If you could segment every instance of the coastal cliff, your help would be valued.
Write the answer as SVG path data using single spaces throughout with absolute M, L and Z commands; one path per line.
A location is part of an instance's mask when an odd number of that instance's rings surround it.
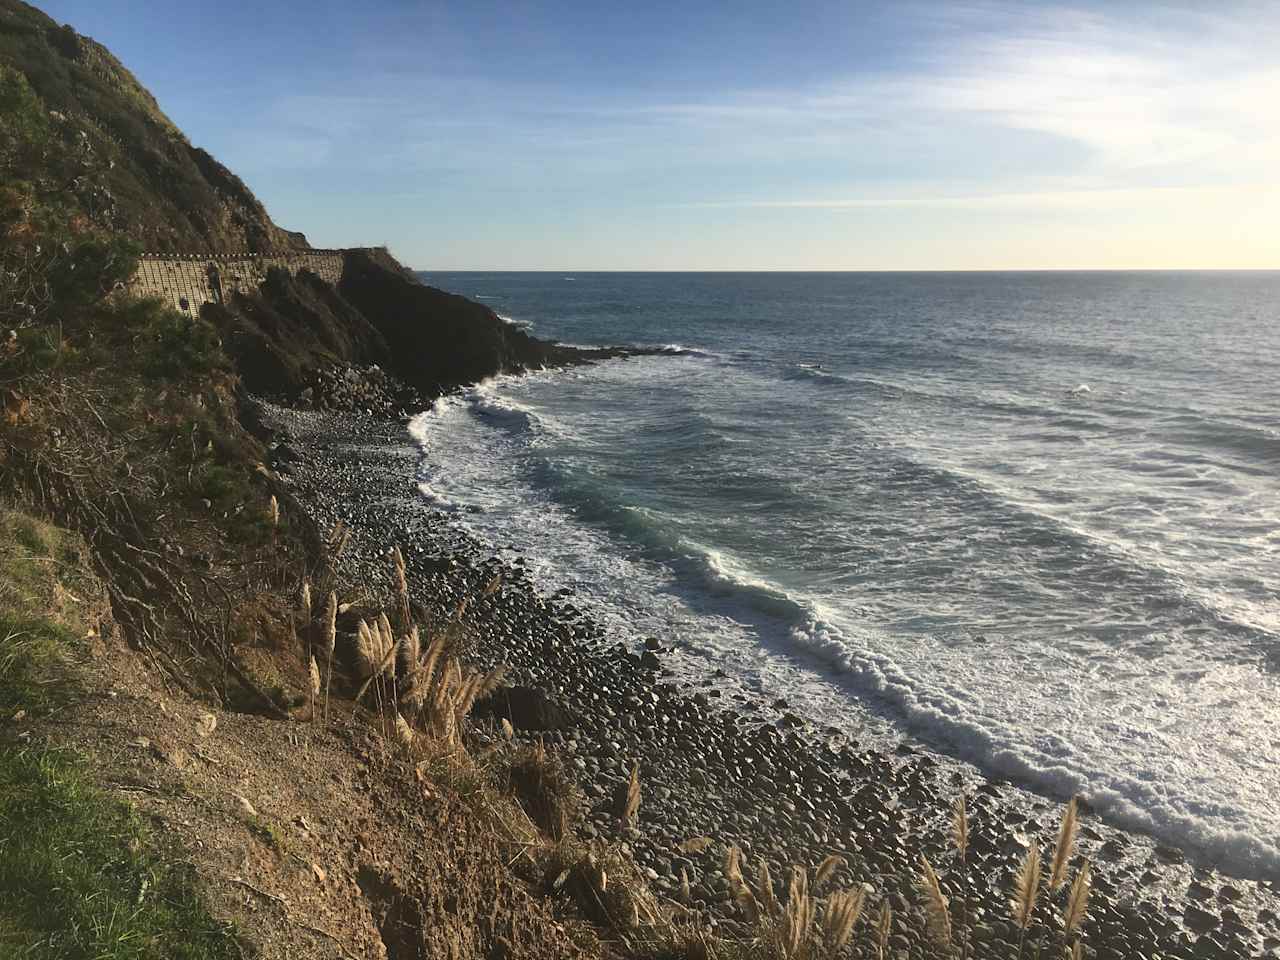
M 390 412 L 419 409 L 432 396 L 492 374 L 592 356 L 536 341 L 474 302 L 421 285 L 385 251 L 311 252 L 303 235 L 277 227 L 245 184 L 178 132 L 153 99 L 107 49 L 18 0 L 0 0 L 0 638 L 0 953 L 39 957 L 496 957 L 601 956 L 595 923 L 545 896 L 540 874 L 510 869 L 512 842 L 540 852 L 550 843 L 516 799 L 511 781 L 552 775 L 554 761 L 513 747 L 479 764 L 475 752 L 498 746 L 466 722 L 471 702 L 498 689 L 498 674 L 473 672 L 466 659 L 473 618 L 460 606 L 445 617 L 402 592 L 397 614 L 384 555 L 364 583 L 339 566 L 348 532 L 318 525 L 287 477 L 291 453 L 264 423 L 255 394 L 313 407 Z M 360 625 L 395 622 L 393 649 L 422 632 L 426 646 L 452 638 L 437 670 L 407 669 L 415 684 L 378 680 L 375 699 L 359 657 Z M 251 256 L 252 275 L 194 293 L 209 266 Z M 420 710 L 388 713 L 390 699 L 419 697 Z M 544 788 L 527 788 L 532 803 L 549 804 Z
M 231 255 L 258 254 L 257 276 L 270 282 L 230 287 L 212 310 L 202 310 L 206 297 L 186 296 L 177 282 L 169 298 L 176 306 L 184 299 L 225 338 L 249 389 L 295 399 L 326 365 L 377 365 L 429 395 L 495 374 L 581 359 L 581 353 L 542 342 L 509 326 L 484 306 L 422 285 L 384 249 L 332 252 L 297 270 L 271 266 L 273 255 L 310 250 L 304 235 L 277 226 L 248 187 L 204 150 L 192 145 L 161 110 L 155 99 L 106 48 L 18 0 L 0 0 L 0 101 L 7 123 L 0 135 L 0 203 L 9 232 L 6 252 L 15 263 L 46 255 L 60 243 L 68 247 L 61 266 L 89 277 L 95 296 L 118 284 L 134 285 L 136 254 L 182 256 L 197 281 L 212 260 Z M 157 277 L 149 277 L 142 292 L 166 294 Z M 154 260 L 141 265 L 155 273 Z
M 914 746 L 881 752 L 858 744 L 857 731 L 818 730 L 784 701 L 759 704 L 718 685 L 681 685 L 673 669 L 682 637 L 611 637 L 570 592 L 542 590 L 522 558 L 502 558 L 422 500 L 403 417 L 440 395 L 501 373 L 617 357 L 640 351 L 580 350 L 537 340 L 471 300 L 423 285 L 385 250 L 312 251 L 302 235 L 277 226 L 245 184 L 184 137 L 108 50 L 17 0 L 0 0 L 0 834 L 0 956 L 126 958 L 374 958 L 378 960 L 786 960 L 865 957 L 1029 956 L 1231 958 L 1280 949 L 1280 905 L 1259 885 L 1231 881 L 1099 822 L 1084 804 L 1061 807 L 1003 784 L 955 776 Z M 1060 883 L 1040 884 L 1041 848 Z

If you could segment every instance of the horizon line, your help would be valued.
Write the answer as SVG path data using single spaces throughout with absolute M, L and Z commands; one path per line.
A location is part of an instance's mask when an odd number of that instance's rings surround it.
M 478 268 L 474 267 L 436 268 L 412 267 L 413 272 L 424 273 L 551 273 L 574 274 L 643 273 L 659 274 L 668 273 L 686 273 L 833 274 L 855 273 L 876 274 L 927 274 L 1060 273 L 1280 273 L 1280 266 L 1272 267 L 1046 267 L 994 268 L 854 268 L 841 269 L 821 268 L 806 269 L 798 268 L 702 268 L 682 269 L 660 268 L 598 268 L 584 269 L 562 268 Z

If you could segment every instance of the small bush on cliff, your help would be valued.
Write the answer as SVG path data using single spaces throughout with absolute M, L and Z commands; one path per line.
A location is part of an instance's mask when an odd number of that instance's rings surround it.
M 161 309 L 146 326 L 139 343 L 139 349 L 148 372 L 161 377 L 203 376 L 228 368 L 228 363 L 219 338 L 212 326 L 201 319 L 184 316 L 170 309 Z
M 23 75 L 10 67 L 0 63 L 0 115 L 5 116 L 5 124 L 0 130 L 0 168 L 11 173 L 29 165 L 49 143 L 51 136 L 49 119 L 38 98 Z
M 51 320 L 73 320 L 130 278 L 136 266 L 136 247 L 124 238 L 104 236 L 83 219 L 71 215 L 57 196 L 41 195 L 34 187 L 22 184 L 0 188 L 0 321 L 14 328 Z
M 49 319 L 66 319 L 100 299 L 130 276 L 136 264 L 136 250 L 126 240 L 103 231 L 83 215 L 85 183 L 91 181 L 102 164 L 78 139 L 53 120 L 23 74 L 0 63 L 0 114 L 5 120 L 0 132 L 0 249 L 0 322 L 16 327 Z
M 155 382 L 186 380 L 207 380 L 211 375 L 230 372 L 231 366 L 218 333 L 208 321 L 182 314 L 157 299 L 118 298 L 96 310 L 90 336 L 80 338 L 94 363 L 110 364 L 122 373 L 121 364 L 129 364 L 130 371 Z

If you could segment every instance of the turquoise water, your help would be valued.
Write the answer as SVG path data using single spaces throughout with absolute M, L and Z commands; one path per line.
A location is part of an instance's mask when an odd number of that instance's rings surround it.
M 548 586 L 570 586 L 611 630 L 684 639 L 688 669 L 723 667 L 743 686 L 787 700 L 820 720 L 883 737 L 912 736 L 935 750 L 1054 797 L 1081 792 L 1109 819 L 1195 850 L 1245 875 L 1280 876 L 1280 728 L 1275 724 L 1280 686 L 1280 273 L 821 274 L 424 274 L 429 283 L 472 297 L 539 336 L 575 343 L 669 345 L 667 355 L 488 383 L 419 417 L 424 495 L 492 545 L 526 554 Z

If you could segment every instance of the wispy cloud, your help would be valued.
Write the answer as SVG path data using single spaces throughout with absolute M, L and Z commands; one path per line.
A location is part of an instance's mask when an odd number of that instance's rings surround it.
M 1280 187 L 1270 180 L 1227 185 L 1079 188 L 1064 183 L 1052 189 L 962 194 L 948 193 L 945 185 L 924 186 L 917 184 L 870 190 L 851 196 L 778 200 L 770 199 L 738 199 L 695 201 L 670 205 L 682 209 L 840 210 L 912 207 L 916 208 L 992 210 L 1051 209 L 1066 211 L 1112 211 L 1154 202 L 1170 204 L 1193 202 L 1199 203 L 1230 200 L 1243 191 L 1260 197 L 1280 192 Z
M 1043 11 L 1033 24 L 1019 23 L 1011 33 L 972 35 L 936 51 L 913 69 L 889 76 L 837 80 L 819 89 L 756 91 L 727 98 L 643 106 L 638 113 L 676 126 L 697 125 L 723 134 L 737 127 L 745 139 L 796 144 L 799 135 L 872 151 L 923 134 L 960 143 L 986 137 L 988 158 L 1002 168 L 1000 131 L 1041 135 L 1081 150 L 1078 173 L 1123 180 L 1131 175 L 1188 177 L 1216 184 L 1275 168 L 1280 140 L 1280 67 L 1242 54 L 1235 29 L 1224 21 L 1201 21 L 1202 33 L 1169 37 L 1101 17 Z
M 493 70 L 478 62 L 424 60 L 411 37 L 398 53 L 371 48 L 364 72 L 335 86 L 262 104 L 251 163 L 282 178 L 319 163 L 364 176 L 414 231 L 437 211 L 451 210 L 453 223 L 500 224 L 496 232 L 564 225 L 565 231 L 598 232 L 601 212 L 668 241 L 680 229 L 733 230 L 732 242 L 751 236 L 757 263 L 768 264 L 782 223 L 806 239 L 854 220 L 805 211 L 861 211 L 919 245 L 933 265 L 975 222 L 1005 221 L 1010 235 L 1001 263 L 1025 255 L 1028 235 L 1056 261 L 1084 263 L 1105 240 L 1112 261 L 1138 249 L 1165 262 L 1204 261 L 1204 244 L 1193 254 L 1171 246 L 1178 216 L 1188 236 L 1227 236 L 1259 263 L 1268 258 L 1266 218 L 1280 213 L 1280 110 L 1280 12 L 1274 8 L 1114 7 L 1095 9 L 976 2 L 893 6 L 892 55 L 814 72 L 742 68 L 679 84 L 640 69 L 612 83 L 570 83 L 554 71 Z M 823 234 L 831 250 L 851 249 L 847 234 Z M 729 56 L 707 37 L 707 56 Z M 1060 227 L 1056 249 L 1044 227 Z

